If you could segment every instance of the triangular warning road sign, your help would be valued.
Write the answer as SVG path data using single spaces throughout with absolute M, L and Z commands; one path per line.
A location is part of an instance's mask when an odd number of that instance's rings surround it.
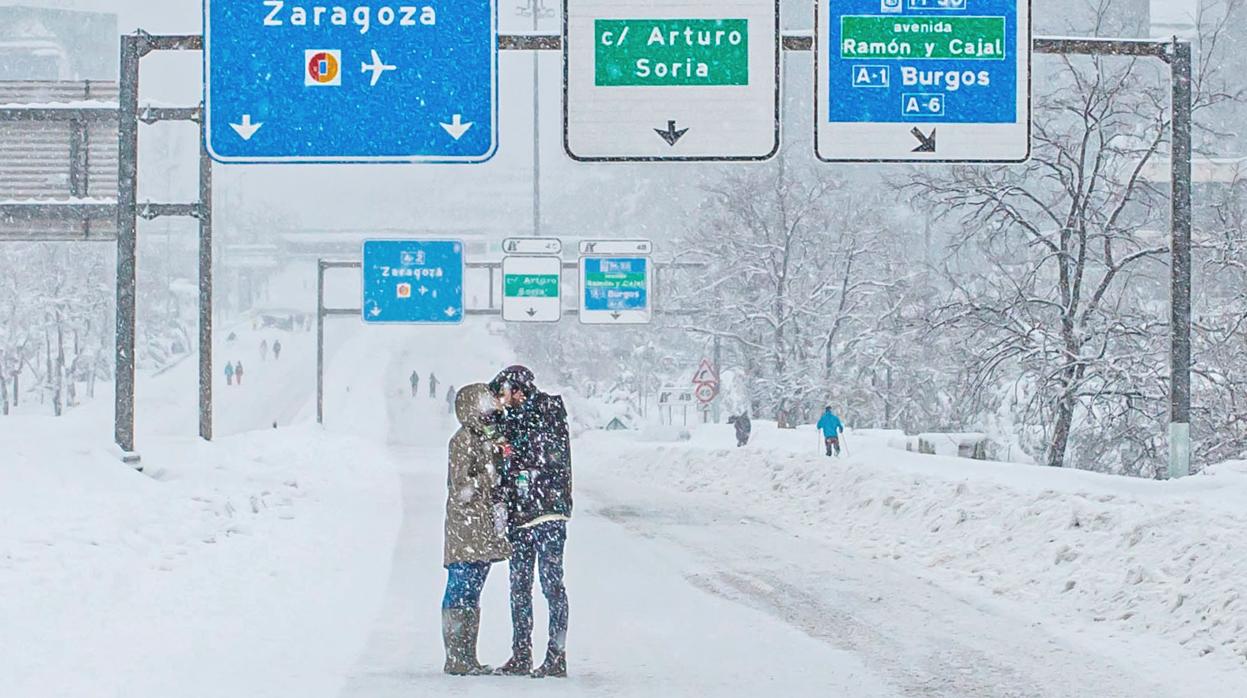
M 717 384 L 719 381 L 719 377 L 715 368 L 708 359 L 703 359 L 701 362 L 692 382 L 697 385 L 706 384 Z

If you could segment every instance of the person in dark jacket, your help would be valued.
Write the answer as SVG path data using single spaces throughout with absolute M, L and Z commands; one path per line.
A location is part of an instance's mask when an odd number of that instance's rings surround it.
M 566 412 L 562 399 L 537 390 L 531 370 L 515 365 L 501 372 L 489 386 L 504 409 L 503 435 L 508 447 L 501 470 L 500 497 L 506 508 L 507 534 L 513 552 L 509 563 L 513 630 L 513 654 L 497 672 L 506 675 L 530 674 L 535 678 L 566 677 L 566 643 L 569 609 L 564 580 L 564 547 L 573 506 L 570 437 Z M 533 588 L 534 566 L 538 567 L 542 590 L 549 608 L 549 640 L 545 662 L 532 671 Z
M 748 444 L 751 434 L 751 421 L 747 413 L 743 413 L 738 416 L 733 416 L 729 418 L 729 424 L 734 424 L 738 447 L 742 447 Z
M 429 374 L 429 399 L 437 399 L 438 395 L 438 389 L 439 381 L 433 372 Z
M 479 663 L 476 652 L 480 621 L 480 596 L 492 564 L 510 557 L 510 547 L 505 537 L 505 527 L 495 523 L 494 510 L 497 469 L 501 459 L 502 449 L 494 418 L 497 403 L 485 384 L 474 384 L 456 393 L 454 407 L 461 426 L 449 443 L 444 555 L 448 578 L 442 605 L 442 628 L 446 654 L 445 673 L 453 675 L 478 675 L 491 673 L 491 669 Z
M 410 377 L 410 382 L 411 386 L 412 396 L 414 398 L 418 397 L 418 390 L 420 379 L 419 375 L 414 369 Z

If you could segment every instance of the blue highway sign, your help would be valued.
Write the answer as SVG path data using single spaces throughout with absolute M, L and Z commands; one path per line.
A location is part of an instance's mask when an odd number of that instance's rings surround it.
M 464 263 L 463 244 L 457 241 L 410 240 L 377 240 L 365 242 L 363 250 L 363 321 L 368 324 L 460 324 L 464 315 Z
M 213 158 L 225 163 L 482 162 L 492 157 L 497 147 L 497 0 L 358 0 L 324 4 L 299 0 L 204 0 L 204 77 L 208 151 Z
M 586 256 L 581 259 L 581 275 L 582 303 L 579 314 L 581 322 L 585 324 L 648 324 L 652 319 L 652 275 L 651 260 L 646 257 L 628 257 Z
M 968 161 L 1005 162 L 1026 160 L 1030 149 L 1030 71 L 1031 43 L 1030 0 L 820 0 L 816 48 L 818 65 L 816 139 L 819 158 L 829 161 Z

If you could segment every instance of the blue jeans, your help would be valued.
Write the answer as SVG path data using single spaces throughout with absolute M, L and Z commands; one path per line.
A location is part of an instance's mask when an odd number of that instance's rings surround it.
M 447 567 L 448 579 L 442 606 L 443 609 L 475 609 L 479 608 L 482 591 L 492 563 L 488 562 L 461 562 L 453 563 Z
M 513 629 L 513 652 L 517 655 L 531 653 L 533 622 L 533 610 L 532 603 L 534 567 L 538 568 L 542 590 L 549 608 L 549 652 L 558 654 L 564 652 L 568 622 L 568 599 L 564 583 L 564 550 L 566 539 L 566 521 L 551 521 L 526 529 L 511 529 L 508 534 L 513 550 L 509 564 Z

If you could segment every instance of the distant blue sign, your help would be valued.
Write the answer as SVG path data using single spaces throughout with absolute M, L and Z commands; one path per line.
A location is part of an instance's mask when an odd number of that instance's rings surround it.
M 1012 124 L 1019 121 L 1019 89 L 1027 90 L 1029 85 L 1019 85 L 1019 4 L 1030 0 L 824 0 L 829 6 L 827 49 L 819 58 L 826 60 L 829 102 L 825 120 L 831 123 L 926 123 L 936 120 L 943 124 Z
M 387 0 L 354 0 L 350 3 L 307 3 L 296 0 L 204 0 L 204 75 L 208 151 L 215 160 L 228 163 L 441 162 L 484 162 L 496 152 L 497 37 L 495 0 L 413 0 L 408 4 Z
M 649 307 L 648 289 L 649 285 L 648 258 L 585 258 L 584 263 L 584 300 L 583 309 L 587 311 L 646 311 Z
M 462 322 L 464 314 L 464 256 L 462 243 L 457 241 L 428 241 L 379 240 L 365 242 L 363 250 L 363 321 L 369 324 L 457 324 Z

